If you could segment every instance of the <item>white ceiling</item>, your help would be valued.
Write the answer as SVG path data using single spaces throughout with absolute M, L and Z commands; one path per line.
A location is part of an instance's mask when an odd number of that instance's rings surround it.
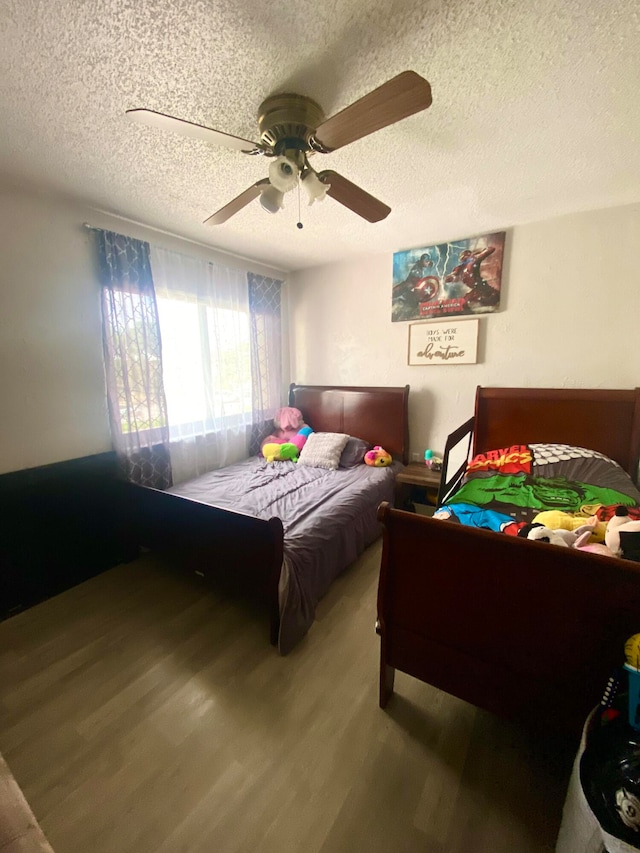
M 297 0 L 281 4 L 251 0 L 0 0 L 0 177 L 15 184 L 77 199 L 94 207 L 291 271 L 370 252 L 387 252 L 480 233 L 565 213 L 640 201 L 640 3 L 636 0 L 353 0 Z M 303 230 L 297 230 L 297 193 L 286 196 L 286 209 L 272 217 L 256 201 L 222 226 L 204 226 L 201 221 L 267 173 L 268 161 L 129 122 L 124 115 L 127 108 L 146 107 L 251 139 L 257 139 L 256 113 L 263 98 L 276 92 L 293 91 L 313 97 L 329 116 L 405 69 L 413 69 L 432 83 L 433 107 L 322 158 L 321 168 L 335 169 L 392 207 L 387 221 L 369 224 L 331 199 L 302 209 Z

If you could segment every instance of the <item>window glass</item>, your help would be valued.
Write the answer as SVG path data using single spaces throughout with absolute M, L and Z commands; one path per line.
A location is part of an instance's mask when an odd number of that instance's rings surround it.
M 251 421 L 251 376 L 249 315 L 246 311 L 206 306 L 189 299 L 159 297 L 157 301 L 162 343 L 163 374 L 171 437 L 177 438 L 200 434 L 222 428 L 242 425 Z

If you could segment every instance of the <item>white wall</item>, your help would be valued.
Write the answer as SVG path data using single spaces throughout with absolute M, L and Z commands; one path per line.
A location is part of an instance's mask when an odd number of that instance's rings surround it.
M 298 382 L 329 384 L 410 384 L 411 446 L 416 453 L 429 446 L 442 450 L 447 433 L 472 414 L 475 385 L 630 387 L 640 384 L 639 310 L 640 306 L 640 204 L 581 214 L 515 228 L 507 236 L 501 312 L 481 318 L 479 364 L 407 367 L 407 324 L 390 322 L 391 255 L 366 255 L 355 261 L 312 269 L 289 277 L 290 311 L 291 378 Z M 237 259 L 76 204 L 57 202 L 7 189 L 0 191 L 0 473 L 104 451 L 111 448 L 105 397 L 98 288 L 91 234 L 81 226 L 86 221 L 181 251 L 281 277 L 282 272 Z
M 26 468 L 105 451 L 111 448 L 102 357 L 100 298 L 92 236 L 82 223 L 114 230 L 169 248 L 272 276 L 283 277 L 280 271 L 214 251 L 76 204 L 55 201 L 0 187 L 0 473 Z
M 442 452 L 447 434 L 473 414 L 475 386 L 582 387 L 622 388 L 640 386 L 640 266 L 640 204 L 573 215 L 518 227 L 507 233 L 500 312 L 481 317 L 478 364 L 407 366 L 408 322 L 391 322 L 392 255 L 365 255 L 352 262 L 319 267 L 290 275 L 291 374 L 295 382 L 321 384 L 410 385 L 410 423 L 411 451 L 421 454 L 427 446 Z

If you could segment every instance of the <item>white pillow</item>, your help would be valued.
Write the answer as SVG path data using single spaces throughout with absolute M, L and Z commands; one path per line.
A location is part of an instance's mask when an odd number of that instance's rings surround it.
M 299 455 L 298 464 L 334 470 L 338 468 L 341 454 L 349 438 L 349 434 L 321 432 L 315 432 L 310 434 Z

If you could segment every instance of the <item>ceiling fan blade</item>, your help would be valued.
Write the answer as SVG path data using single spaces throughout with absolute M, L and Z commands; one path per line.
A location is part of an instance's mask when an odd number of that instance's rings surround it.
M 328 195 L 371 223 L 383 220 L 390 213 L 391 208 L 333 170 L 324 170 L 317 175 L 323 183 L 330 185 L 327 191 Z
M 133 121 L 190 137 L 200 139 L 212 144 L 242 151 L 250 150 L 257 147 L 258 143 L 235 136 L 207 127 L 147 109 L 132 109 L 126 111 L 126 115 Z
M 431 88 L 429 82 L 413 71 L 405 71 L 380 86 L 357 101 L 323 122 L 315 131 L 315 137 L 326 149 L 335 150 L 429 107 L 432 102 Z
M 262 179 L 253 185 L 205 220 L 203 224 L 212 225 L 217 225 L 225 222 L 260 195 L 262 187 L 270 183 L 268 179 Z

